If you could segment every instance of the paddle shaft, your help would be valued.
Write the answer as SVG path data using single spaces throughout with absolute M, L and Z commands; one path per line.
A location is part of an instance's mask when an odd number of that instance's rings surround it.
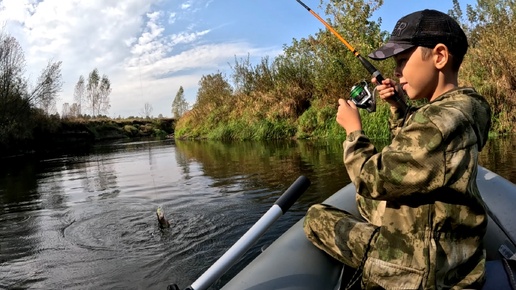
M 206 289 L 210 286 L 226 272 L 264 233 L 275 221 L 287 211 L 290 207 L 309 186 L 311 182 L 304 176 L 300 176 L 278 199 L 275 203 L 249 230 L 228 250 L 205 272 L 190 286 L 185 290 L 202 290 Z

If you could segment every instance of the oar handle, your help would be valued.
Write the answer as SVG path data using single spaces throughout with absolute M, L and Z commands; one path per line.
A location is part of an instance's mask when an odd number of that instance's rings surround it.
M 273 206 L 228 250 L 205 272 L 193 283 L 186 290 L 205 290 L 210 286 L 226 272 L 265 232 L 274 222 L 288 210 L 309 186 L 310 182 L 308 178 L 304 176 L 300 176 L 277 200 Z M 167 289 L 179 290 L 178 285 L 169 285 Z
M 300 176 L 277 200 L 275 203 L 277 205 L 282 209 L 283 214 L 289 210 L 290 208 L 297 200 L 306 190 L 310 184 L 310 180 L 304 176 Z

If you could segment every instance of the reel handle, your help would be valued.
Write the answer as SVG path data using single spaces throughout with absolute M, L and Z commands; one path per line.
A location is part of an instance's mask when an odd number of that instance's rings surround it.
M 394 95 L 390 98 L 394 98 L 400 109 L 405 113 L 407 112 L 408 106 L 405 102 L 400 96 L 400 95 L 399 91 L 395 89 L 394 91 Z M 377 81 L 377 83 L 382 83 L 384 79 L 384 77 L 378 72 L 377 74 L 373 73 L 373 77 L 375 77 Z

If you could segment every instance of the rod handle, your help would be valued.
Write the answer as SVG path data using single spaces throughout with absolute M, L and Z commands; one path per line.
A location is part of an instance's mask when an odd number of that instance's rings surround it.
M 378 69 L 377 69 L 366 59 L 360 55 L 357 56 L 357 57 L 366 69 L 377 81 L 377 83 L 381 83 L 385 79 L 384 78 Z M 407 111 L 408 107 L 404 100 L 400 97 L 399 92 L 395 90 L 394 95 L 390 98 L 394 98 L 397 103 L 398 103 L 399 107 L 404 113 Z

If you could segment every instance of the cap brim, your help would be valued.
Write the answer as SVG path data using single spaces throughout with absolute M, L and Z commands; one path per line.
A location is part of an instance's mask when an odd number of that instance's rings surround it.
M 368 57 L 375 60 L 382 60 L 393 56 L 409 49 L 414 47 L 414 45 L 413 44 L 409 44 L 397 43 L 389 42 L 384 45 L 378 49 L 369 54 Z

